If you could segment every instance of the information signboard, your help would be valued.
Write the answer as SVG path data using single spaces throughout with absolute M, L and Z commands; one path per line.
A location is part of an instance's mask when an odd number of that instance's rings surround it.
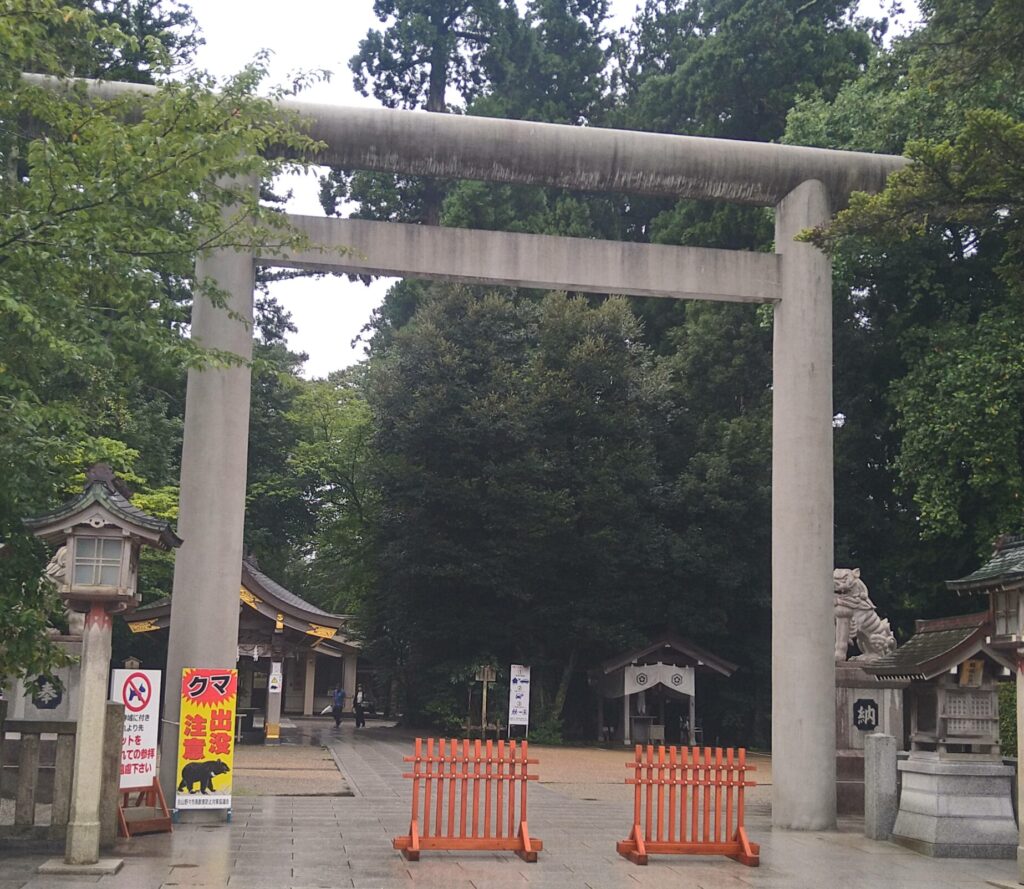
M 196 808 L 217 809 L 231 808 L 232 774 L 234 743 L 234 727 L 237 692 L 237 670 L 186 668 L 182 671 L 180 694 L 181 698 L 176 799 L 176 809 Z
M 112 671 L 110 701 L 124 705 L 124 725 L 122 738 L 119 788 L 123 790 L 151 788 L 157 775 L 157 757 L 161 677 L 161 671 L 117 669 Z
M 530 666 L 512 664 L 510 668 L 509 705 L 508 725 L 529 725 L 530 688 Z

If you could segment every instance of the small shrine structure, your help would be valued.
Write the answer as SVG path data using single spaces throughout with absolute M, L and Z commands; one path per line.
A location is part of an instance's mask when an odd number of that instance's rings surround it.
M 659 637 L 640 649 L 624 653 L 607 661 L 591 673 L 590 680 L 598 695 L 598 740 L 621 740 L 624 745 L 652 742 L 696 745 L 703 742 L 702 731 L 696 712 L 696 679 L 698 674 L 730 677 L 737 669 L 736 665 L 705 650 L 685 639 L 669 633 Z M 615 720 L 606 718 L 606 699 L 622 699 L 621 715 Z
M 238 712 L 243 717 L 242 732 L 253 732 L 262 717 L 264 738 L 271 741 L 279 737 L 280 714 L 313 715 L 332 703 L 331 691 L 339 686 L 346 690 L 346 710 L 351 712 L 355 694 L 360 644 L 352 638 L 349 615 L 330 613 L 298 596 L 260 571 L 252 559 L 244 559 L 241 565 L 237 653 L 238 681 Z M 127 623 L 133 634 L 165 631 L 170 627 L 171 599 L 165 598 L 136 610 Z
M 1004 764 L 1000 751 L 998 684 L 1015 674 L 1018 625 L 1015 599 L 1012 610 L 1003 607 L 1011 592 L 1024 588 L 1024 539 L 999 540 L 993 557 L 980 570 L 946 585 L 961 593 L 989 593 L 989 608 L 982 612 L 954 617 L 915 622 L 915 633 L 904 645 L 863 667 L 880 681 L 906 680 L 910 711 L 910 755 L 897 765 L 902 775 L 902 790 L 892 840 L 934 857 L 1011 858 L 1017 855 L 1018 837 L 1011 796 L 1014 767 Z M 1000 646 L 997 639 L 1012 639 L 1012 645 Z
M 866 671 L 882 680 L 901 680 L 909 682 L 910 728 L 910 750 L 947 753 L 999 755 L 998 709 L 998 680 L 1012 674 L 1012 660 L 988 644 L 992 628 L 988 611 L 955 617 L 915 621 L 915 635 L 892 654 L 865 666 Z

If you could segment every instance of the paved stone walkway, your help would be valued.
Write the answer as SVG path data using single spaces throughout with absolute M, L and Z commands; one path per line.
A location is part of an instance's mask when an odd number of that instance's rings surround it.
M 391 838 L 406 831 L 409 815 L 409 783 L 400 778 L 409 743 L 386 729 L 372 727 L 356 732 L 348 722 L 340 733 L 316 729 L 336 756 L 354 797 L 237 797 L 231 824 L 179 824 L 172 835 L 141 837 L 120 843 L 115 853 L 126 860 L 120 874 L 101 878 L 45 877 L 34 874 L 44 855 L 0 858 L 0 889 L 74 889 L 91 886 L 161 889 L 167 887 L 241 887 L 245 889 L 348 887 L 355 889 L 629 889 L 745 889 L 752 886 L 773 889 L 898 889 L 939 889 L 943 887 L 983 887 L 987 880 L 1014 880 L 1014 862 L 933 860 L 889 844 L 867 842 L 853 824 L 837 833 L 772 832 L 767 812 L 758 805 L 750 819 L 750 835 L 762 845 L 760 869 L 750 869 L 726 859 L 654 857 L 648 867 L 636 867 L 614 853 L 614 843 L 627 835 L 632 805 L 620 799 L 582 799 L 550 787 L 531 786 L 529 820 L 532 834 L 544 840 L 545 848 L 536 864 L 526 864 L 510 853 L 424 853 L 421 862 L 409 863 L 390 847 Z

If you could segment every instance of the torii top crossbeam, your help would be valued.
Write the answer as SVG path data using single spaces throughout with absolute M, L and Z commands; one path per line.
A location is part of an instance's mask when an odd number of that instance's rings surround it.
M 312 160 L 341 168 L 555 187 L 587 191 L 608 191 L 773 206 L 803 181 L 818 180 L 826 187 L 833 208 L 845 205 L 852 191 L 878 192 L 889 174 L 907 163 L 905 157 L 775 144 L 412 111 L 355 108 L 283 99 L 279 107 L 299 115 L 311 137 L 328 147 Z M 108 81 L 87 81 L 89 94 L 101 99 L 151 94 L 157 87 Z M 63 82 L 49 76 L 25 74 L 27 80 L 56 87 Z

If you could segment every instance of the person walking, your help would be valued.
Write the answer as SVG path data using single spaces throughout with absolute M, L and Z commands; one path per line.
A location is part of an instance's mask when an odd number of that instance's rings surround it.
M 344 710 L 345 698 L 346 694 L 344 688 L 339 686 L 334 689 L 332 695 L 332 713 L 335 723 L 336 728 L 340 727 L 342 716 Z
M 355 724 L 356 728 L 365 727 L 365 717 L 363 704 L 364 700 L 362 685 L 357 685 L 354 699 L 355 719 Z

